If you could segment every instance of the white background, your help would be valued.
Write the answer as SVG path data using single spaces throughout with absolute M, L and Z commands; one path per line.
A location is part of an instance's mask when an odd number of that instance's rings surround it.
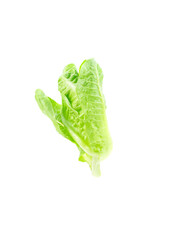
M 96 240 L 118 239 L 120 240 L 191 239 L 191 57 L 191 12 L 190 1 L 163 0 L 157 1 L 111 1 L 83 1 L 41 1 L 11 1 L 5 0 L 0 2 L 0 100 L 1 104 L 0 133 L 1 142 L 0 153 L 0 240 L 62 240 Z M 34 99 L 35 88 L 41 88 L 49 96 L 60 102 L 60 97 L 57 87 L 57 81 L 65 65 L 72 62 L 79 66 L 83 60 L 94 57 L 104 71 L 103 88 L 107 105 L 107 114 L 113 142 L 113 152 L 101 165 L 102 175 L 99 179 L 92 176 L 87 164 L 78 161 L 78 149 L 56 132 L 50 120 L 41 113 Z

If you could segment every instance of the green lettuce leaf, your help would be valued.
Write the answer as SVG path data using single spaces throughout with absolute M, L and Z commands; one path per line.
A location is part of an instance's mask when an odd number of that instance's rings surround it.
M 74 64 L 70 64 L 65 67 L 58 81 L 58 89 L 60 92 L 62 99 L 62 103 L 61 105 L 45 95 L 40 89 L 36 90 L 35 98 L 42 112 L 51 119 L 57 131 L 70 141 L 76 144 L 80 152 L 79 161 L 88 163 L 94 176 L 101 176 L 100 167 L 100 162 L 108 156 L 112 148 L 112 143 L 108 128 L 108 125 L 106 115 L 106 108 L 105 101 L 102 90 L 103 74 L 102 70 L 93 58 L 85 61 L 80 65 L 79 74 L 76 67 Z

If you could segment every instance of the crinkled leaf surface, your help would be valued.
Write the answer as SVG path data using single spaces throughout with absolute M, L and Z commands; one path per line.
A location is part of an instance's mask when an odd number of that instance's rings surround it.
M 58 81 L 58 90 L 60 91 L 62 99 L 62 106 L 53 100 L 45 95 L 41 90 L 36 90 L 36 99 L 39 106 L 43 113 L 51 119 L 58 132 L 71 141 L 76 144 L 80 152 L 79 161 L 86 162 L 88 163 L 94 176 L 100 176 L 100 161 L 105 159 L 111 151 L 112 143 L 108 128 L 105 109 L 106 110 L 105 102 L 102 90 L 103 74 L 101 69 L 94 59 L 85 60 L 80 67 L 79 74 L 74 64 L 70 64 L 65 67 L 61 76 Z

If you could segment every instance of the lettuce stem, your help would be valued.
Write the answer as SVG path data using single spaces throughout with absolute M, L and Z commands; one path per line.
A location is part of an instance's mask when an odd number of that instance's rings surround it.
M 96 156 L 92 157 L 92 175 L 96 177 L 97 177 L 101 176 L 100 165 L 100 164 L 99 160 L 97 156 L 95 157 Z

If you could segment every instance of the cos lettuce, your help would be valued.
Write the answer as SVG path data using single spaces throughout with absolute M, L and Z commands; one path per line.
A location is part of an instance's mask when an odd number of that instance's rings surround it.
M 74 64 L 70 64 L 65 67 L 61 76 L 58 81 L 58 89 L 60 92 L 62 99 L 62 104 L 59 104 L 52 99 L 46 96 L 42 90 L 38 89 L 36 90 L 35 97 L 38 104 L 43 113 L 51 119 L 57 131 L 63 136 L 75 144 L 78 148 L 80 152 L 79 161 L 86 162 L 88 163 L 94 176 L 101 176 L 100 167 L 100 162 L 108 156 L 112 148 L 112 143 L 108 128 L 106 113 L 106 108 L 105 101 L 102 90 L 103 75 L 102 70 L 93 58 L 85 61 L 80 65 L 79 74 L 76 67 Z

